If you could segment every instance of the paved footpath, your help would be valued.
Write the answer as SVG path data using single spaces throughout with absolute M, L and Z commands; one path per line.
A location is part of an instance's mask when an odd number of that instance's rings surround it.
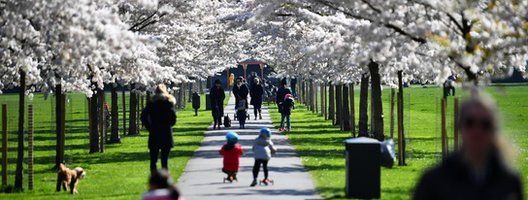
M 232 200 L 241 199 L 248 200 L 271 199 L 277 200 L 290 199 L 322 199 L 315 191 L 314 184 L 310 175 L 304 168 L 299 157 L 292 146 L 287 142 L 287 138 L 273 129 L 272 139 L 278 151 L 268 164 L 269 172 L 269 178 L 275 181 L 274 185 L 250 187 L 252 179 L 252 168 L 254 161 L 251 149 L 252 141 L 256 138 L 261 127 L 265 127 L 274 128 L 267 108 L 263 105 L 262 112 L 263 120 L 254 120 L 252 108 L 248 109 L 251 119 L 246 122 L 246 129 L 239 129 L 238 122 L 233 120 L 234 107 L 235 101 L 232 95 L 224 112 L 232 118 L 232 127 L 228 129 L 214 130 L 210 129 L 205 133 L 205 137 L 197 151 L 188 163 L 184 172 L 178 181 L 177 184 L 185 200 L 222 199 L 227 199 Z M 218 152 L 225 141 L 225 136 L 226 132 L 231 130 L 237 132 L 240 136 L 240 142 L 244 150 L 244 154 L 241 159 L 240 168 L 238 175 L 238 182 L 228 183 L 223 183 L 223 178 L 227 176 L 221 172 L 222 164 L 222 158 Z M 259 175 L 259 180 L 263 179 L 263 173 L 261 168 Z

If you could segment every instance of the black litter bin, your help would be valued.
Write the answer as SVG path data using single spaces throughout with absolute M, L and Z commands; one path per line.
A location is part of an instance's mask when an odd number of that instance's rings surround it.
M 210 97 L 210 93 L 206 93 L 205 99 L 206 101 L 206 110 L 211 110 L 211 104 Z
M 345 150 L 346 158 L 346 181 L 345 192 L 347 198 L 356 198 L 365 199 L 380 198 L 380 141 L 371 138 L 359 137 L 345 140 L 346 152 Z

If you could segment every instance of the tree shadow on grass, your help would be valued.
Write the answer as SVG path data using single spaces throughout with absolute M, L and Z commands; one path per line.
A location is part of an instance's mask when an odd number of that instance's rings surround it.
M 103 154 L 98 153 L 90 154 L 84 154 L 78 153 L 70 155 L 70 156 L 75 158 L 75 163 L 84 164 L 100 164 L 117 163 L 128 162 L 145 161 L 145 162 L 149 161 L 149 153 L 147 148 L 145 151 L 139 152 L 106 152 Z M 170 156 L 171 158 L 180 157 L 188 157 L 193 155 L 195 151 L 183 150 L 172 150 Z M 35 164 L 54 164 L 55 156 L 41 156 L 35 158 Z

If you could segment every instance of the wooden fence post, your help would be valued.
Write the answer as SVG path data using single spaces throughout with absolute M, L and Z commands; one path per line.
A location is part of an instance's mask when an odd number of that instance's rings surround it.
M 3 186 L 7 185 L 7 170 L 8 160 L 7 156 L 8 156 L 7 152 L 8 150 L 8 143 L 7 124 L 7 106 L 6 104 L 2 104 L 2 165 L 2 173 L 1 171 L 2 177 L 2 184 Z
M 458 150 L 459 146 L 459 127 L 459 119 L 458 121 L 459 113 L 459 101 L 458 97 L 455 97 L 454 100 L 454 137 L 453 135 L 454 141 L 454 149 L 457 150 Z
M 446 98 L 442 98 L 441 103 L 441 132 L 442 150 L 442 155 L 444 159 L 448 154 L 448 143 L 447 138 L 446 119 Z
M 34 125 L 33 116 L 34 118 L 33 111 L 33 105 L 29 104 L 31 105 L 28 105 L 28 150 L 27 148 L 28 154 L 28 188 L 29 190 L 33 190 L 34 182 L 34 174 L 33 165 L 34 161 L 33 150 L 33 139 Z

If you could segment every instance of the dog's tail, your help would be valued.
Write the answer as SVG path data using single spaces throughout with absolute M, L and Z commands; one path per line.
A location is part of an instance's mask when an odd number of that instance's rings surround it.
M 58 169 L 59 172 L 64 171 L 67 169 L 67 168 L 64 163 L 60 163 Z

